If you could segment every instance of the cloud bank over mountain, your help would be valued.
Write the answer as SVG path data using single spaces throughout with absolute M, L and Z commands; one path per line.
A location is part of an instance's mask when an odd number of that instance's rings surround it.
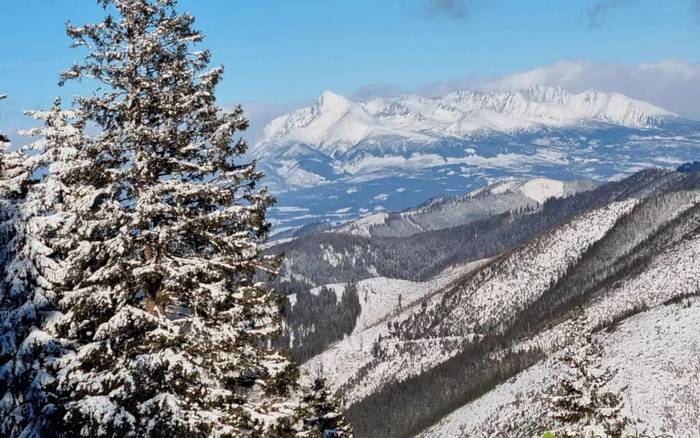
M 561 87 L 573 92 L 580 92 L 591 89 L 609 92 L 618 92 L 633 98 L 646 101 L 667 109 L 685 117 L 700 119 L 700 108 L 695 104 L 700 98 L 700 63 L 669 59 L 656 62 L 633 65 L 610 63 L 596 63 L 585 60 L 565 60 L 527 70 L 515 72 L 489 78 L 470 76 L 426 84 L 415 89 L 402 89 L 393 85 L 384 86 L 376 84 L 369 85 L 361 88 L 354 93 L 355 98 L 383 97 L 394 96 L 405 93 L 415 93 L 426 96 L 442 95 L 453 91 L 466 89 L 487 91 L 500 90 L 516 90 L 538 85 Z

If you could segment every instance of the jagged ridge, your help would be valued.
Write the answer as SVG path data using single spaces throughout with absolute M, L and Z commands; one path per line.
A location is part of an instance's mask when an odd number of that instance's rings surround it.
M 634 128 L 649 128 L 657 126 L 661 120 L 675 114 L 648 103 L 632 99 L 617 93 L 606 93 L 590 90 L 575 95 L 561 88 L 536 86 L 525 90 L 515 91 L 481 92 L 461 91 L 434 98 L 403 96 L 395 98 L 378 98 L 366 101 L 355 102 L 328 91 L 323 94 L 315 105 L 301 109 L 276 119 L 267 126 L 256 150 L 261 157 L 275 145 L 294 143 L 307 144 L 333 156 L 346 152 L 362 141 L 385 136 L 395 136 L 413 141 L 420 140 L 428 141 L 443 137 L 464 137 L 481 130 L 506 132 L 549 126 L 559 127 L 593 121 Z

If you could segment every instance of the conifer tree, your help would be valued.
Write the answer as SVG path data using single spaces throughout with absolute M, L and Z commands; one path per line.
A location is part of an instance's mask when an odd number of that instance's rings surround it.
M 48 174 L 50 160 L 59 163 L 53 147 L 59 144 L 69 145 L 68 139 L 81 137 L 67 124 L 67 117 L 60 109 L 59 100 L 50 112 L 33 112 L 29 114 L 45 126 L 25 132 L 28 136 L 40 136 L 41 139 L 19 151 L 3 154 L 2 166 L 3 236 L 7 236 L 3 261 L 3 274 L 0 286 L 0 337 L 2 344 L 0 359 L 0 432 L 7 437 L 40 437 L 53 436 L 60 421 L 61 409 L 56 391 L 55 371 L 65 348 L 52 332 L 52 323 L 59 315 L 56 309 L 56 298 L 51 277 L 60 270 L 51 256 L 52 250 L 43 243 L 43 236 L 50 231 L 59 216 L 50 211 L 59 192 L 51 176 L 37 178 L 37 174 Z
M 300 409 L 300 413 L 306 425 L 310 427 L 313 435 L 323 438 L 344 438 L 352 436 L 352 428 L 344 418 L 333 398 L 324 378 L 319 376 L 314 381 L 313 386 L 305 392 Z
M 239 163 L 247 143 L 234 137 L 248 126 L 240 107 L 225 112 L 216 105 L 214 91 L 222 76 L 223 68 L 208 69 L 209 51 L 192 51 L 192 45 L 203 40 L 190 15 L 177 13 L 175 0 L 98 0 L 110 14 L 98 24 L 67 28 L 75 46 L 89 50 L 86 59 L 63 74 L 62 82 L 75 79 L 101 83 L 91 96 L 77 98 L 75 109 L 82 123 L 97 126 L 97 133 L 79 142 L 77 159 L 59 178 L 64 188 L 60 208 L 77 214 L 61 226 L 51 242 L 63 267 L 59 306 L 65 315 L 56 327 L 76 352 L 67 359 L 59 375 L 59 388 L 64 397 L 66 433 L 71 436 L 220 437 L 267 436 L 286 423 L 289 433 L 304 433 L 303 421 L 293 414 L 298 406 L 290 401 L 299 371 L 285 356 L 267 346 L 280 329 L 280 298 L 260 281 L 260 273 L 274 272 L 275 264 L 262 254 L 260 245 L 269 234 L 265 214 L 273 199 L 258 184 L 261 177 L 254 163 Z
M 10 143 L 7 137 L 0 133 L 0 204 L 0 265 L 2 269 L 0 280 L 0 433 L 4 436 L 18 436 L 32 421 L 31 403 L 26 400 L 23 388 L 27 385 L 27 370 L 33 364 L 25 361 L 32 353 L 26 354 L 31 347 L 24 348 L 23 342 L 29 332 L 17 328 L 26 322 L 31 327 L 35 314 L 34 306 L 26 302 L 28 292 L 27 265 L 23 262 L 21 252 L 26 233 L 21 205 L 29 182 L 29 170 L 24 164 L 24 155 L 17 151 L 9 152 Z
M 577 437 L 586 428 L 592 428 L 600 430 L 613 437 L 620 437 L 629 421 L 621 413 L 622 401 L 618 395 L 603 388 L 613 377 L 610 371 L 601 367 L 602 353 L 602 346 L 589 332 L 580 338 L 580 334 L 586 330 L 579 325 L 579 341 L 566 349 L 561 359 L 565 373 L 560 379 L 550 400 L 550 413 L 548 417 L 565 426 L 557 431 L 557 436 L 565 437 Z

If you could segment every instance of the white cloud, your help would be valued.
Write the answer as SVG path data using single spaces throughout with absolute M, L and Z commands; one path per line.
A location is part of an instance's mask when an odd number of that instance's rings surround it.
M 414 93 L 427 96 L 441 95 L 456 90 L 504 90 L 523 89 L 536 85 L 559 86 L 575 93 L 591 89 L 608 92 L 618 92 L 633 98 L 649 102 L 683 116 L 700 120 L 700 74 L 700 62 L 691 62 L 680 60 L 663 60 L 658 62 L 633 65 L 613 63 L 595 63 L 584 60 L 567 60 L 531 69 L 488 78 L 472 76 L 427 84 L 413 90 L 374 85 L 370 88 L 364 87 L 354 97 L 388 96 L 406 93 Z
M 575 92 L 591 89 L 610 92 L 618 92 L 637 99 L 647 101 L 684 116 L 700 119 L 700 108 L 697 104 L 700 99 L 700 63 L 675 60 L 666 60 L 658 62 L 634 65 L 593 63 L 586 61 L 564 61 L 526 71 L 509 74 L 481 84 L 480 88 L 489 89 L 515 89 L 528 87 L 537 84 L 562 87 Z

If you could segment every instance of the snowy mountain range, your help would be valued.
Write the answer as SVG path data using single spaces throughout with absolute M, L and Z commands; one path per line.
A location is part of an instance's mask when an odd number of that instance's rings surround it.
M 325 92 L 314 106 L 302 109 L 276 119 L 266 127 L 257 153 L 263 155 L 281 144 L 303 144 L 332 157 L 340 157 L 362 142 L 387 136 L 396 136 L 412 142 L 428 142 L 447 137 L 461 138 L 479 132 L 513 133 L 517 131 L 576 125 L 588 122 L 598 122 L 633 128 L 653 128 L 659 126 L 664 118 L 675 117 L 673 113 L 647 103 L 628 98 L 620 94 L 589 91 L 574 95 L 561 88 L 539 87 L 524 90 L 488 93 L 459 91 L 436 98 L 409 96 L 388 99 L 378 98 L 362 102 L 353 102 L 331 92 Z
M 559 88 L 538 86 L 518 91 L 478 92 L 460 91 L 433 98 L 408 95 L 394 98 L 378 98 L 356 102 L 326 91 L 316 103 L 273 120 L 265 129 L 262 138 L 251 151 L 268 177 L 267 182 L 274 193 L 285 193 L 272 216 L 278 232 L 289 231 L 309 223 L 329 221 L 340 222 L 384 210 L 401 210 L 449 193 L 465 193 L 504 179 L 543 177 L 566 180 L 619 178 L 647 167 L 670 167 L 697 158 L 700 142 L 698 135 L 700 123 L 682 118 L 659 107 L 618 94 L 592 91 L 575 94 Z

